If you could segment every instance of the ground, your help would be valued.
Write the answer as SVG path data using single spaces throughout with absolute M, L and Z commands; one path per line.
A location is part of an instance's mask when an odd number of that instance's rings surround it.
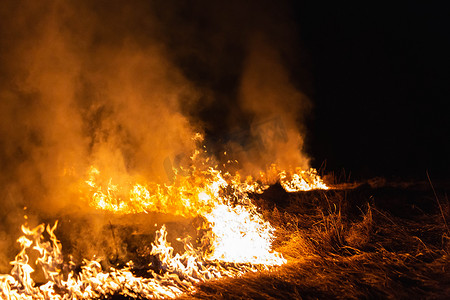
M 365 183 L 336 185 L 335 189 L 293 193 L 287 193 L 277 183 L 260 195 L 252 195 L 265 217 L 277 230 L 274 249 L 282 253 L 289 263 L 273 270 L 256 273 L 249 273 L 242 277 L 210 281 L 199 284 L 195 293 L 181 297 L 181 299 L 371 299 L 383 298 L 402 299 L 406 298 L 447 299 L 450 295 L 450 234 L 449 230 L 450 206 L 447 195 L 450 186 L 445 183 L 416 182 L 412 183 L 387 182 L 383 179 L 374 179 Z M 113 299 L 120 299 L 121 295 L 115 295 Z
M 292 193 L 285 193 L 277 184 L 260 196 L 255 196 L 255 200 L 264 212 L 265 216 L 277 229 L 277 239 L 274 244 L 275 249 L 281 252 L 288 260 L 287 264 L 274 271 L 247 275 L 241 278 L 207 282 L 199 285 L 196 293 L 183 297 L 183 299 L 234 299 L 238 298 L 265 299 L 331 299 L 392 298 L 396 299 L 411 298 L 446 299 L 450 296 L 450 234 L 448 224 L 450 217 L 450 207 L 447 195 L 448 187 L 443 183 L 435 183 L 433 187 L 429 182 L 403 183 L 388 183 L 382 179 L 375 179 L 364 184 L 342 185 L 333 190 Z

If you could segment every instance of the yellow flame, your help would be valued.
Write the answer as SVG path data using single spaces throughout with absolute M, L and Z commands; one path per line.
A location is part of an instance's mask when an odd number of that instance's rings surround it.
M 261 193 L 269 187 L 269 183 L 278 180 L 287 192 L 309 191 L 315 189 L 330 189 L 319 176 L 316 170 L 312 168 L 306 171 L 298 168 L 294 172 L 289 173 L 272 165 L 268 171 L 262 172 L 258 181 L 249 176 L 243 181 L 238 173 L 233 176 L 227 173 L 223 176 L 221 171 L 211 168 L 204 171 L 199 171 L 193 168 L 190 176 L 177 176 L 174 183 L 170 185 L 135 183 L 127 189 L 113 184 L 113 178 L 109 179 L 108 184 L 103 186 L 96 183 L 101 171 L 92 166 L 88 174 L 88 179 L 84 182 L 90 187 L 89 205 L 96 208 L 122 214 L 146 212 L 153 212 L 170 213 L 187 217 L 201 215 L 211 212 L 212 208 L 219 204 L 223 203 L 224 199 L 220 196 L 220 192 L 227 189 L 241 196 L 250 193 Z
M 194 291 L 194 284 L 203 281 L 226 276 L 231 277 L 239 276 L 248 271 L 258 271 L 258 266 L 236 264 L 232 267 L 224 267 L 216 263 L 211 263 L 204 259 L 200 253 L 193 248 L 191 244 L 186 243 L 184 254 L 174 254 L 173 249 L 166 239 L 167 233 L 164 225 L 157 233 L 150 254 L 156 256 L 161 264 L 162 274 L 156 273 L 150 269 L 152 278 L 145 278 L 134 275 L 131 271 L 133 263 L 129 262 L 125 268 L 121 269 L 112 268 L 108 271 L 104 271 L 98 261 L 85 260 L 80 272 L 75 273 L 72 269 L 65 277 L 61 270 L 64 265 L 60 245 L 54 233 L 56 222 L 53 227 L 47 226 L 47 231 L 50 237 L 50 242 L 45 242 L 42 234 L 46 226 L 42 224 L 32 230 L 22 225 L 23 236 L 18 239 L 22 249 L 12 264 L 14 266 L 11 275 L 0 275 L 0 295 L 2 299 L 80 299 L 105 297 L 112 294 L 117 293 L 133 297 L 158 298 L 174 298 L 184 293 Z M 47 282 L 37 287 L 31 275 L 35 271 L 28 263 L 28 253 L 31 247 L 39 253 L 36 263 L 43 269 Z M 31 239 L 27 238 L 31 234 Z
M 207 229 L 201 240 L 208 242 L 197 249 L 185 239 L 185 252 L 174 254 L 174 249 L 167 241 L 167 232 L 164 225 L 157 231 L 155 240 L 151 246 L 150 255 L 157 258 L 161 272 L 156 273 L 149 268 L 152 278 L 137 277 L 132 272 L 133 261 L 129 262 L 126 268 L 103 270 L 99 262 L 94 260 L 85 260 L 79 272 L 75 273 L 72 268 L 73 262 L 64 262 L 61 245 L 54 233 L 57 225 L 46 227 L 42 224 L 33 229 L 22 226 L 23 235 L 18 240 L 21 250 L 12 263 L 11 275 L 0 275 L 0 296 L 4 299 L 79 299 L 104 297 L 115 293 L 119 293 L 133 297 L 156 298 L 174 298 L 184 293 L 194 291 L 196 283 L 215 278 L 239 276 L 249 271 L 255 271 L 287 263 L 281 254 L 272 250 L 275 230 L 263 217 L 251 200 L 249 193 L 262 193 L 275 177 L 288 193 L 316 189 L 328 189 L 313 168 L 307 171 L 298 169 L 292 173 L 280 171 L 274 166 L 262 173 L 258 180 L 248 177 L 242 180 L 239 174 L 231 175 L 212 168 L 191 168 L 187 176 L 177 175 L 172 185 L 162 185 L 154 183 L 132 182 L 125 186 L 117 185 L 112 177 L 101 183 L 102 172 L 92 165 L 88 173 L 88 178 L 84 183 L 89 191 L 86 199 L 88 204 L 96 209 L 122 214 L 149 212 L 169 213 L 186 217 L 201 216 Z M 37 258 L 33 265 L 42 269 L 47 282 L 38 287 L 31 277 L 35 270 L 29 260 L 30 251 L 37 251 Z M 197 151 L 190 159 L 197 159 L 202 155 Z M 43 235 L 45 229 L 50 239 L 46 242 Z
M 285 170 L 279 173 L 280 178 L 280 182 L 284 189 L 288 192 L 292 192 L 307 191 L 315 189 L 323 189 L 327 190 L 329 188 L 322 180 L 318 175 L 316 169 L 311 168 L 306 171 L 299 169 L 297 169 L 295 173 L 287 175 Z

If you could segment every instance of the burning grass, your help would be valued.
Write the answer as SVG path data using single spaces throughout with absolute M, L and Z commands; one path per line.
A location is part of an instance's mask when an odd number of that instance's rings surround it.
M 446 196 L 447 186 L 439 186 L 432 190 L 428 184 L 387 184 L 378 180 L 363 185 L 323 190 L 287 192 L 282 183 L 273 184 L 262 193 L 249 190 L 244 193 L 247 204 L 225 197 L 228 204 L 218 216 L 206 215 L 187 219 L 180 216 L 161 215 L 160 213 L 115 215 L 111 213 L 103 214 L 102 234 L 112 236 L 106 252 L 112 254 L 99 261 L 79 261 L 86 256 L 81 247 L 78 261 L 73 259 L 63 270 L 57 268 L 65 258 L 60 245 L 53 234 L 57 227 L 47 227 L 48 243 L 38 237 L 44 233 L 44 225 L 33 230 L 24 229 L 27 236 L 34 236 L 38 249 L 47 249 L 39 264 L 47 266 L 45 278 L 53 278 L 55 296 L 64 299 L 64 293 L 70 292 L 69 298 L 99 297 L 103 299 L 144 299 L 156 297 L 190 299 L 315 299 L 408 298 L 446 299 L 450 293 L 449 259 L 450 243 L 447 221 L 450 217 L 450 205 Z M 211 253 L 212 249 L 221 249 L 220 240 L 209 236 L 214 227 L 202 228 L 198 225 L 215 222 L 244 208 L 242 222 L 232 217 L 242 227 L 254 218 L 261 220 L 261 228 L 274 229 L 276 238 L 256 257 L 263 258 L 270 253 L 277 254 L 268 258 L 277 260 L 271 268 L 260 264 L 251 257 L 244 257 L 242 262 L 228 261 L 227 255 L 244 250 L 245 243 L 231 242 L 231 251 Z M 14 264 L 14 278 L 28 279 L 31 273 L 27 266 L 29 258 L 21 251 Z M 18 282 L 17 289 L 46 290 L 50 284 Z M 146 235 L 149 217 L 167 226 L 157 226 L 156 235 Z M 70 223 L 86 223 L 86 221 L 62 220 L 62 233 L 70 233 Z M 70 246 L 70 238 L 62 241 L 67 253 L 76 253 L 77 245 Z M 190 230 L 192 241 L 176 239 L 179 234 Z M 21 238 L 22 247 L 31 247 L 31 241 Z M 12 277 L 4 277 L 4 282 L 11 280 L 10 286 L 14 286 Z M 246 229 L 238 229 L 237 237 L 240 232 L 252 232 Z M 224 234 L 233 234 L 232 230 L 225 230 Z M 224 190 L 227 195 L 230 191 L 225 185 Z M 226 221 L 227 226 L 236 227 Z
M 354 189 L 287 193 L 275 185 L 257 199 L 259 206 L 264 208 L 264 217 L 277 228 L 277 238 L 273 247 L 288 259 L 288 263 L 270 272 L 250 273 L 240 278 L 206 282 L 198 285 L 195 293 L 182 297 L 182 299 L 338 299 L 386 298 L 399 299 L 408 298 L 448 299 L 450 292 L 450 245 L 449 232 L 444 219 L 450 219 L 450 205 L 443 193 L 448 187 L 438 188 L 439 205 L 429 185 L 425 183 L 413 185 L 383 185 L 376 187 L 364 185 Z

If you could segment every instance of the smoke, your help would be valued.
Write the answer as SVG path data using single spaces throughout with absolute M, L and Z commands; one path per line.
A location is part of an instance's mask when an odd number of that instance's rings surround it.
M 247 165 L 244 169 L 252 168 L 257 172 L 271 164 L 275 164 L 282 169 L 291 169 L 297 167 L 305 169 L 309 166 L 309 160 L 301 151 L 303 144 L 304 129 L 299 125 L 303 123 L 304 114 L 309 110 L 309 100 L 291 84 L 287 71 L 283 66 L 279 53 L 263 37 L 256 35 L 248 45 L 248 50 L 242 74 L 239 93 L 240 107 L 253 116 L 252 120 L 251 133 L 257 140 L 257 146 L 246 152 L 247 156 L 243 161 Z
M 308 167 L 308 158 L 301 152 L 305 130 L 302 125 L 310 109 L 310 103 L 307 97 L 299 91 L 298 78 L 302 77 L 304 70 L 297 70 L 302 67 L 295 21 L 290 13 L 292 3 L 288 1 L 225 1 L 220 4 L 212 1 L 194 1 L 195 4 L 178 5 L 168 10 L 160 10 L 164 14 L 163 30 L 165 43 L 170 45 L 170 55 L 180 69 L 202 92 L 199 101 L 194 104 L 188 112 L 197 120 L 201 120 L 207 138 L 208 148 L 223 162 L 236 159 L 240 162 L 238 169 L 243 173 L 254 175 L 276 162 L 281 168 Z M 273 139 L 267 137 L 274 135 Z
M 0 8 L 0 162 L 2 171 L 0 175 L 2 218 L 0 229 L 1 264 L 3 272 L 15 251 L 12 247 L 25 213 L 30 224 L 40 222 L 44 217 L 86 211 L 79 199 L 79 183 L 85 179 L 89 166 L 96 165 L 106 180 L 112 176 L 119 185 L 137 177 L 150 181 L 163 182 L 167 180 L 164 159 L 183 153 L 191 153 L 197 145 L 191 138 L 197 132 L 205 133 L 211 151 L 219 157 L 223 149 L 231 149 L 245 171 L 252 173 L 275 162 L 283 167 L 308 166 L 308 161 L 301 152 L 304 130 L 299 126 L 309 103 L 291 82 L 289 70 L 284 67 L 296 55 L 292 48 L 295 32 L 289 17 L 287 3 L 275 4 L 268 1 L 212 3 L 214 1 L 197 1 L 178 5 L 156 1 L 31 1 L 3 1 Z M 262 140 L 269 132 L 275 133 L 275 138 Z
M 37 1 L 20 2 L 12 1 L 2 5 L 1 78 L 0 124 L 2 205 L 5 209 L 2 218 L 2 238 L 9 237 L 11 230 L 19 229 L 25 214 L 52 215 L 64 211 L 69 213 L 81 208 L 77 198 L 80 180 L 84 180 L 90 165 L 96 165 L 105 176 L 113 177 L 120 182 L 138 175 L 157 182 L 166 179 L 162 161 L 166 156 L 183 151 L 192 151 L 195 145 L 190 138 L 197 131 L 180 110 L 180 100 L 195 101 L 197 96 L 192 86 L 166 57 L 165 48 L 155 36 L 151 13 L 140 16 L 147 20 L 141 29 L 135 19 L 144 9 L 142 1 L 137 8 L 129 4 L 79 2 L 75 5 L 65 1 Z

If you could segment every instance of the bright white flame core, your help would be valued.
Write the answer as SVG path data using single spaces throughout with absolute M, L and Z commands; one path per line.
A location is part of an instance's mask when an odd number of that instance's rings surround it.
M 206 219 L 212 224 L 212 231 L 216 237 L 213 240 L 213 247 L 214 251 L 210 259 L 227 262 L 244 263 L 258 264 L 263 263 L 267 265 L 280 265 L 286 262 L 282 255 L 271 250 L 273 238 L 274 228 L 267 222 L 263 220 L 261 215 L 257 213 L 254 206 L 247 208 L 241 205 L 231 206 L 222 204 L 216 206 L 211 213 L 205 215 Z

